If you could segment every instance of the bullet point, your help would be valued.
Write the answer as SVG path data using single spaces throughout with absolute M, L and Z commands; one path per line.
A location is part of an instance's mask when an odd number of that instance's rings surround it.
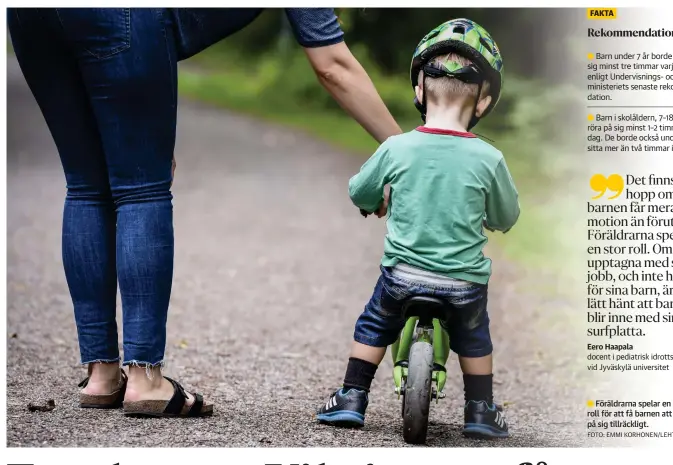
M 588 401 L 587 402 L 587 407 L 591 408 L 595 406 L 594 401 L 590 400 Z
M 594 119 L 594 115 L 590 114 L 588 116 L 588 120 L 591 121 L 595 120 Z
M 593 60 L 594 58 L 594 54 L 592 53 L 588 53 L 587 57 L 589 60 Z

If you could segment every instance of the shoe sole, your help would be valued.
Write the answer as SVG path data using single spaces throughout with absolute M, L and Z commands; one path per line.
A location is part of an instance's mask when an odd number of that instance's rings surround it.
M 364 415 L 355 412 L 341 411 L 339 412 L 335 412 L 323 414 L 318 414 L 317 418 L 319 422 L 328 424 L 333 426 L 352 427 L 360 427 L 364 426 Z
M 165 413 L 165 410 L 170 401 L 145 400 L 145 401 L 124 402 L 123 407 L 123 412 L 125 416 L 134 417 L 151 417 L 192 418 L 212 416 L 214 409 L 212 405 L 208 404 L 202 405 L 201 410 L 198 415 L 190 416 L 187 413 L 183 414 L 182 413 L 176 414 Z
M 121 401 L 120 403 L 106 404 L 98 404 L 80 403 L 79 406 L 80 408 L 97 409 L 121 409 L 122 407 Z
M 479 439 L 508 438 L 510 436 L 508 432 L 504 432 L 487 425 L 477 424 L 466 424 L 463 430 L 463 434 L 468 437 Z

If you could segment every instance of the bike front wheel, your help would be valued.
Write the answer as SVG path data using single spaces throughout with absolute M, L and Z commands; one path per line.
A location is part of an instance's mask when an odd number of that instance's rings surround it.
M 432 395 L 432 375 L 434 359 L 434 353 L 432 345 L 426 342 L 415 342 L 410 349 L 408 373 L 404 394 L 403 415 L 404 441 L 410 444 L 424 444 L 426 440 L 429 417 L 429 412 Z

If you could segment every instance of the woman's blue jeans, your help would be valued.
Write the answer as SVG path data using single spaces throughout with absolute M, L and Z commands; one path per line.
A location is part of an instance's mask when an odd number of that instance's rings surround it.
M 124 364 L 159 365 L 163 362 L 166 339 L 166 323 L 173 275 L 174 241 L 171 184 L 171 166 L 176 136 L 177 76 L 176 42 L 170 11 L 163 8 L 131 9 L 127 8 L 45 9 L 24 8 L 8 10 L 8 22 L 14 49 L 24 75 L 40 107 L 59 152 L 67 184 L 62 227 L 62 255 L 65 272 L 74 307 L 82 363 L 120 360 L 116 316 L 116 295 L 118 282 L 122 302 Z

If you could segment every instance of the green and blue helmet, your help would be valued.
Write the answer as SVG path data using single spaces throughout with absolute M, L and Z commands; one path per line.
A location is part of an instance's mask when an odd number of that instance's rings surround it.
M 418 77 L 421 70 L 433 57 L 453 52 L 465 57 L 472 61 L 477 69 L 489 83 L 492 100 L 489 106 L 481 116 L 486 116 L 496 105 L 500 97 L 503 80 L 503 60 L 499 48 L 490 34 L 482 27 L 473 21 L 462 18 L 448 21 L 435 28 L 422 39 L 416 48 L 412 59 L 410 75 L 413 88 L 418 84 Z M 447 62 L 447 71 L 454 71 L 455 65 Z

